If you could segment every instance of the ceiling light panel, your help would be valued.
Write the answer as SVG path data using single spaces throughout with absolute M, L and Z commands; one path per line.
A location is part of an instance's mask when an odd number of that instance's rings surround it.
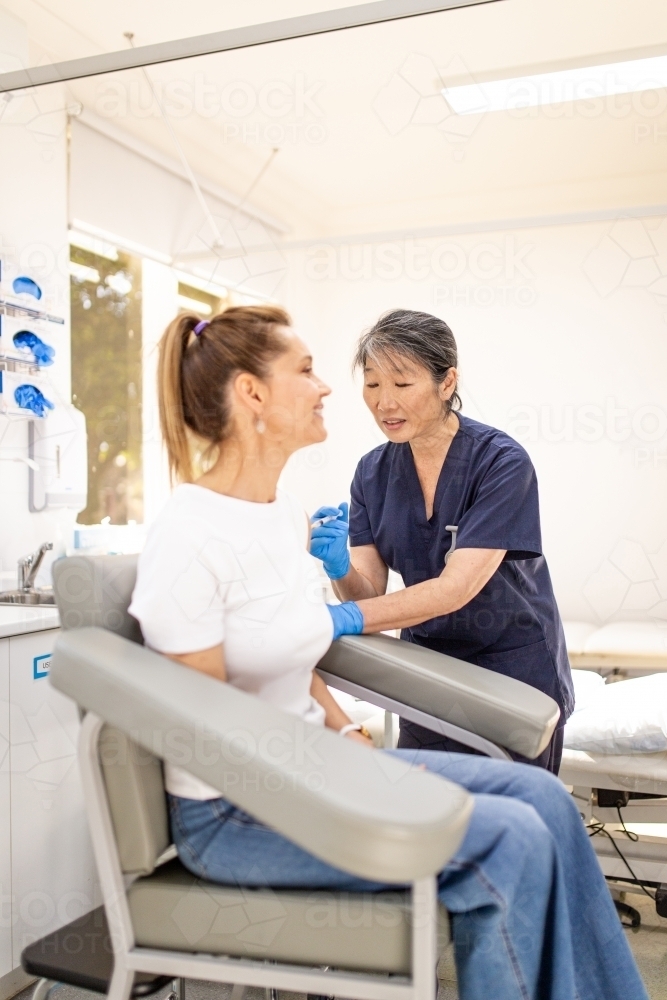
M 551 72 L 443 88 L 442 93 L 453 111 L 459 115 L 479 114 L 494 111 L 519 110 L 531 107 L 595 99 L 616 95 L 649 91 L 667 87 L 667 54 L 648 58 Z

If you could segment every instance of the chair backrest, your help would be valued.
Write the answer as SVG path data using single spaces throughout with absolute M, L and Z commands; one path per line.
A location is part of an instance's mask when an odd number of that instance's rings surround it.
M 136 581 L 137 555 L 106 555 L 90 556 L 82 555 L 59 559 L 52 565 L 54 592 L 63 629 L 96 626 L 111 630 L 132 641 L 144 644 L 139 624 L 128 612 L 129 606 Z
M 141 748 L 120 731 L 105 725 L 100 739 L 99 752 L 121 865 L 123 872 L 144 875 L 153 871 L 158 858 L 170 844 L 168 818 L 161 760 Z M 111 630 L 132 641 L 144 644 L 138 622 L 127 612 L 136 580 L 137 555 L 95 556 L 82 555 L 60 559 L 53 564 L 54 593 L 63 629 L 94 625 Z

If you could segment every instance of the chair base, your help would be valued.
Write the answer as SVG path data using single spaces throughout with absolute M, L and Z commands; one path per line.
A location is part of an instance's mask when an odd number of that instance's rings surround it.
M 114 964 L 113 951 L 106 918 L 103 907 L 99 907 L 26 947 L 21 956 L 22 967 L 27 973 L 55 983 L 64 983 L 104 994 L 108 992 Z M 156 992 L 173 981 L 172 977 L 139 972 L 135 974 L 132 997 L 145 997 Z

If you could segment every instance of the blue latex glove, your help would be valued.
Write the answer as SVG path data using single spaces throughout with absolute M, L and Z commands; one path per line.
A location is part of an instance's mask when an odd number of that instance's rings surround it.
M 326 605 L 329 612 L 332 618 L 334 629 L 333 639 L 336 640 L 342 635 L 353 635 L 362 634 L 364 623 L 363 615 L 357 603 L 350 601 L 336 605 Z
M 19 407 L 32 411 L 37 417 L 42 418 L 46 415 L 46 409 L 54 410 L 54 404 L 45 397 L 37 387 L 29 384 L 24 384 L 17 387 L 14 392 L 14 397 L 15 401 Z
M 30 331 L 24 330 L 16 333 L 13 338 L 14 345 L 19 349 L 31 352 L 35 361 L 39 364 L 43 366 L 49 365 L 53 363 L 55 352 L 54 348 L 42 341 L 37 335 Z
M 39 300 L 42 296 L 42 291 L 38 284 L 32 279 L 26 276 L 19 276 L 12 282 L 12 287 L 15 294 L 29 294 Z
M 322 560 L 325 571 L 330 579 L 337 580 L 345 576 L 350 568 L 350 557 L 348 549 L 348 535 L 349 531 L 348 514 L 348 503 L 342 503 L 336 508 L 324 506 L 319 508 L 311 517 L 311 523 L 321 518 L 338 516 L 338 519 L 329 521 L 326 524 L 312 527 L 311 533 L 310 552 L 316 557 Z

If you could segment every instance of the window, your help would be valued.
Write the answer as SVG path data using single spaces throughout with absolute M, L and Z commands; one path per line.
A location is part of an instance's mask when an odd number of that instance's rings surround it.
M 179 312 L 193 312 L 199 314 L 204 320 L 221 312 L 232 304 L 229 294 L 222 295 L 215 295 L 179 281 L 178 288 L 178 304 Z
M 141 260 L 111 247 L 104 256 L 72 245 L 70 257 L 71 284 L 72 388 L 73 403 L 86 415 L 88 438 L 88 505 L 77 518 L 79 524 L 95 524 L 108 517 L 113 525 L 143 521 Z

